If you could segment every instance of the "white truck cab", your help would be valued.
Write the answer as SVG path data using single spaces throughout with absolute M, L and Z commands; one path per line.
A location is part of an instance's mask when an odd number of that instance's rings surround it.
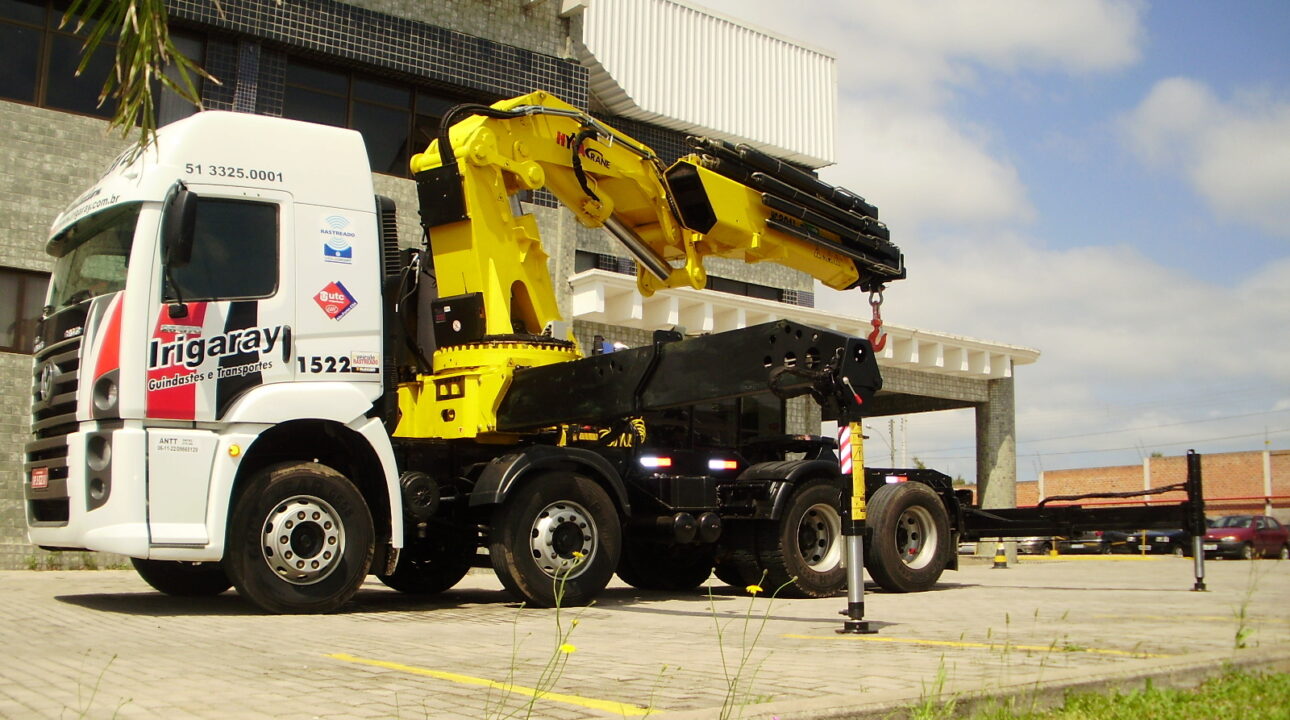
M 123 154 L 100 180 L 55 220 L 47 250 L 57 258 L 35 356 L 34 440 L 28 448 L 25 489 L 31 540 L 42 547 L 94 549 L 165 561 L 214 562 L 224 557 L 227 523 L 240 471 L 266 432 L 294 425 L 293 446 L 334 443 L 337 435 L 366 448 L 363 486 L 387 497 L 371 504 L 386 511 L 376 524 L 397 543 L 402 536 L 394 459 L 388 433 L 370 410 L 382 393 L 381 238 L 368 161 L 361 136 L 354 131 L 246 114 L 203 112 L 163 128 L 147 150 Z M 163 242 L 163 225 L 186 233 L 182 259 Z

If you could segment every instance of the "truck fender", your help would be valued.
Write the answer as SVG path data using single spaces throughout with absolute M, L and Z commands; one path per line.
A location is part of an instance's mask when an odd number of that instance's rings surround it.
M 298 460 L 313 456 L 317 449 L 304 449 L 299 438 L 306 435 L 316 435 L 324 425 L 330 425 L 339 433 L 345 434 L 354 449 L 369 454 L 376 464 L 367 466 L 380 475 L 371 479 L 371 490 L 379 495 L 385 507 L 372 506 L 373 521 L 387 521 L 391 532 L 390 544 L 396 550 L 403 546 L 403 525 L 402 500 L 398 484 L 398 469 L 391 442 L 380 419 L 360 416 L 345 424 L 322 418 L 298 418 L 286 423 L 265 426 L 244 424 L 232 428 L 235 432 L 225 433 L 221 440 L 221 449 L 237 443 L 242 449 L 235 454 L 224 451 L 215 453 L 217 465 L 213 473 L 208 514 L 208 529 L 211 539 L 209 547 L 222 558 L 225 547 L 228 522 L 241 486 L 251 477 L 272 462 L 264 458 L 282 457 L 280 442 L 285 440 L 291 443 L 291 453 L 285 457 Z M 383 548 L 377 547 L 378 560 Z M 157 553 L 149 556 L 158 559 Z
M 398 478 L 398 467 L 390 438 L 380 418 L 364 418 L 353 421 L 348 427 L 367 441 L 380 463 L 384 478 L 390 516 L 388 520 L 391 528 L 391 546 L 396 549 L 402 548 L 404 540 L 402 498 Z
M 469 503 L 472 508 L 502 503 L 523 477 L 533 472 L 556 469 L 575 470 L 586 474 L 605 487 L 625 517 L 631 514 L 626 488 L 619 474 L 605 458 L 593 452 L 577 448 L 562 448 L 538 445 L 529 447 L 495 458 L 485 466 L 471 494 Z
M 770 481 L 768 489 L 768 498 L 771 508 L 769 519 L 779 519 L 796 487 L 805 481 L 820 478 L 824 478 L 836 484 L 840 490 L 844 490 L 844 483 L 837 463 L 829 460 L 813 459 L 803 459 L 765 462 L 752 465 L 739 475 L 739 482 L 752 481 Z

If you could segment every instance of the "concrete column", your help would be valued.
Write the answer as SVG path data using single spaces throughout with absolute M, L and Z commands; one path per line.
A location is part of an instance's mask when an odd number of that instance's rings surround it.
M 981 506 L 985 508 L 998 507 L 1016 507 L 1016 457 L 1014 380 L 1008 377 L 988 381 L 988 400 L 976 406 L 977 481 Z
M 1273 514 L 1272 491 L 1272 479 L 1271 456 L 1270 451 L 1266 450 L 1262 452 L 1263 470 L 1263 481 L 1265 501 L 1264 502 L 1264 514 L 1270 516 Z
M 1008 508 L 1016 506 L 1016 459 L 1014 382 L 1010 377 L 987 381 L 987 401 L 975 406 L 976 427 L 978 499 L 982 508 Z M 1004 544 L 1008 563 L 1016 562 L 1016 542 L 1009 541 Z M 990 543 L 989 554 L 993 554 L 995 547 Z M 978 545 L 978 555 L 984 549 Z

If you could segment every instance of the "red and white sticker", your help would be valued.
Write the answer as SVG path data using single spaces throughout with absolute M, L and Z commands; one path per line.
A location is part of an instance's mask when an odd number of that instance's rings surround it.
M 315 301 L 323 310 L 328 317 L 334 320 L 338 320 L 344 317 L 357 303 L 352 295 L 339 280 L 329 284 L 314 296 Z
M 31 488 L 34 490 L 48 488 L 49 482 L 49 467 L 36 467 L 31 470 Z

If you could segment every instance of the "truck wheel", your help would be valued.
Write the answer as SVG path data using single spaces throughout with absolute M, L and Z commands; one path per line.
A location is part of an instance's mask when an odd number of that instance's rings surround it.
M 843 565 L 844 543 L 840 510 L 841 490 L 834 484 L 827 481 L 813 481 L 795 488 L 779 520 L 760 523 L 757 545 L 760 564 L 765 574 L 765 585 L 769 588 L 783 588 L 779 591 L 782 596 L 819 598 L 833 596 L 845 586 L 846 579 Z
M 628 541 L 624 543 L 617 571 L 619 578 L 624 582 L 639 589 L 650 590 L 681 591 L 695 589 L 710 577 L 713 567 L 713 551 L 711 547 L 671 546 L 645 541 Z
M 378 578 L 388 587 L 403 593 L 422 596 L 434 595 L 452 588 L 469 572 L 476 549 L 474 538 L 466 538 L 464 532 L 458 532 L 456 536 L 436 541 L 430 539 L 411 542 L 401 550 L 394 573 L 378 574 Z
M 750 585 L 760 583 L 763 577 L 755 542 L 754 521 L 737 521 L 724 522 L 713 570 L 716 577 L 728 586 L 742 589 Z
M 949 534 L 947 514 L 941 500 L 931 488 L 917 481 L 884 485 L 875 493 L 869 503 L 868 513 L 872 529 L 871 539 L 865 547 L 866 567 L 873 579 L 884 589 L 891 592 L 918 592 L 930 589 L 941 576 L 949 556 Z
M 590 479 L 568 472 L 550 472 L 530 479 L 515 490 L 493 514 L 489 548 L 490 560 L 500 581 L 514 595 L 533 607 L 584 606 L 604 589 L 618 565 L 622 541 L 620 525 L 616 509 L 606 492 Z
M 366 577 L 374 552 L 374 533 L 371 515 L 360 491 L 335 469 L 316 463 L 287 463 L 265 469 L 255 476 L 238 501 L 231 519 L 226 564 L 230 576 L 240 594 L 269 613 L 323 613 L 333 611 L 350 599 Z
M 145 582 L 156 590 L 167 595 L 188 597 L 215 596 L 231 588 L 232 583 L 218 562 L 207 562 L 166 561 L 132 558 L 132 563 L 136 571 Z

